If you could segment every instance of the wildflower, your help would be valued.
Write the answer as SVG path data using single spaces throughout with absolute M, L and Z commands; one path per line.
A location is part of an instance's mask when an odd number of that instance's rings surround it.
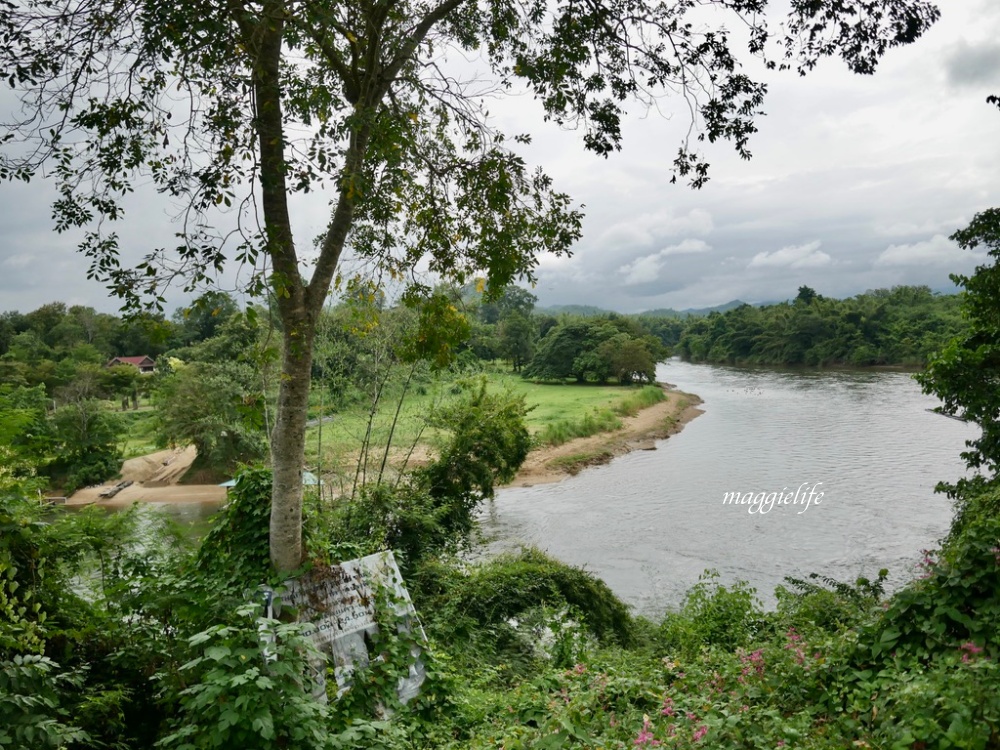
M 794 628 L 789 628 L 786 635 L 789 641 L 784 648 L 793 651 L 796 660 L 800 665 L 805 663 L 804 638 L 796 632 Z
M 963 651 L 961 661 L 964 663 L 969 663 L 975 655 L 982 653 L 984 649 L 973 642 L 967 642 L 960 645 L 960 650 Z
M 576 674 L 581 675 L 586 672 L 586 664 L 579 663 L 574 666 L 573 670 Z
M 660 741 L 655 739 L 651 729 L 651 722 L 648 715 L 643 715 L 643 725 L 642 729 L 634 740 L 633 745 L 641 747 L 651 747 L 661 745 Z
M 708 732 L 708 727 L 705 725 L 701 725 L 697 728 L 696 728 L 692 736 L 692 740 L 696 742 L 700 741 Z
M 665 696 L 663 702 L 661 710 L 661 714 L 665 716 L 674 716 L 676 712 L 674 705 L 673 699 L 669 696 Z
M 739 658 L 742 665 L 741 674 L 737 681 L 742 684 L 746 684 L 746 678 L 754 674 L 758 676 L 763 676 L 765 669 L 765 665 L 762 648 L 748 654 L 741 650 L 739 653 Z
M 918 563 L 918 567 L 924 572 L 918 577 L 921 579 L 931 578 L 936 562 L 933 557 L 933 552 L 925 549 L 920 551 L 923 556 L 922 562 Z

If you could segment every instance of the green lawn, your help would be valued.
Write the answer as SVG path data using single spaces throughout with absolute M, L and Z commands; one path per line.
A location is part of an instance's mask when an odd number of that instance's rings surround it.
M 427 415 L 442 405 L 461 396 L 464 382 L 471 379 L 451 376 L 427 382 L 413 383 L 399 405 L 400 388 L 386 388 L 375 417 L 369 425 L 367 404 L 357 403 L 340 412 L 322 408 L 317 389 L 309 416 L 315 419 L 324 413 L 333 420 L 308 429 L 306 439 L 306 465 L 328 471 L 339 466 L 352 477 L 359 451 L 367 436 L 370 446 L 369 465 L 380 466 L 385 445 L 391 432 L 395 454 L 404 454 L 414 444 L 433 444 L 434 431 L 426 427 Z M 643 401 L 645 406 L 662 396 L 660 390 L 654 387 L 643 389 L 613 385 L 543 384 L 530 382 L 506 370 L 495 370 L 487 373 L 490 390 L 508 389 L 524 396 L 529 409 L 527 418 L 528 428 L 541 444 L 557 444 L 573 438 L 618 427 L 621 414 L 636 410 L 623 408 L 630 402 Z M 148 454 L 159 449 L 155 440 L 155 411 L 148 405 L 137 411 L 119 412 L 128 424 L 124 448 L 125 458 Z
M 637 406 L 648 405 L 663 397 L 659 387 L 636 388 L 613 385 L 544 384 L 529 382 L 512 373 L 495 371 L 488 374 L 490 390 L 508 389 L 524 396 L 530 410 L 527 419 L 529 429 L 541 443 L 561 443 L 573 438 L 615 428 L 620 424 L 620 414 L 634 412 Z M 404 397 L 397 416 L 399 392 L 386 394 L 371 425 L 370 442 L 373 447 L 369 459 L 380 465 L 385 443 L 395 422 L 392 442 L 397 451 L 406 452 L 413 443 L 433 443 L 434 433 L 424 425 L 426 416 L 435 408 L 461 395 L 461 378 L 445 380 L 412 388 Z M 308 429 L 306 441 L 306 465 L 319 466 L 325 471 L 336 466 L 355 466 L 355 459 L 369 429 L 367 408 L 359 403 L 348 410 L 331 415 L 334 419 L 321 426 Z M 316 418 L 320 413 L 318 407 L 310 415 Z

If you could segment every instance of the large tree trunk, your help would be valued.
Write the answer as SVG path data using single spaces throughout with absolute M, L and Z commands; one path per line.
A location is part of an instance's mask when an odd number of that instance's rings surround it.
M 284 346 L 282 371 L 275 423 L 271 436 L 273 478 L 270 521 L 270 558 L 278 573 L 288 573 L 301 566 L 304 556 L 302 541 L 302 476 L 312 357 L 316 326 L 354 219 L 355 191 L 348 187 L 358 182 L 371 132 L 370 121 L 396 72 L 406 58 L 401 58 L 392 74 L 368 82 L 372 88 L 364 102 L 355 103 L 362 123 L 350 136 L 338 199 L 309 283 L 303 281 L 294 245 L 288 206 L 287 165 L 284 154 L 285 140 L 282 110 L 280 66 L 285 15 L 284 0 L 267 0 L 263 6 L 260 25 L 245 32 L 257 49 L 254 79 L 262 204 L 266 230 L 267 251 L 273 263 L 272 283 L 283 328 Z
M 284 351 L 275 425 L 271 437 L 271 449 L 273 465 L 273 478 L 270 523 L 270 555 L 273 566 L 280 572 L 286 573 L 300 566 L 303 561 L 302 530 L 302 476 L 308 403 L 309 396 L 313 339 L 315 328 L 310 321 L 299 321 L 299 325 L 290 325 L 287 320 L 284 335 Z
M 316 316 L 311 312 L 307 290 L 301 276 L 295 251 L 288 206 L 280 70 L 284 16 L 283 0 L 272 0 L 264 4 L 259 25 L 248 30 L 247 39 L 256 46 L 256 64 L 253 72 L 256 104 L 255 118 L 260 156 L 261 202 L 265 221 L 267 250 L 273 264 L 272 283 L 282 324 L 284 343 L 283 360 L 275 424 L 271 436 L 273 478 L 270 521 L 270 555 L 272 564 L 279 573 L 287 573 L 299 567 L 303 561 L 302 534 L 302 474 L 312 352 Z

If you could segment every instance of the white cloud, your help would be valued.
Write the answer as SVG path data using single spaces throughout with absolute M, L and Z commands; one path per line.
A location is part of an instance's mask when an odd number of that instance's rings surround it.
M 941 220 L 931 219 L 925 219 L 921 221 L 901 221 L 890 224 L 878 223 L 874 228 L 876 233 L 883 236 L 904 236 L 935 234 L 956 229 L 967 223 L 967 219 L 960 217 L 955 217 L 950 219 Z
M 615 250 L 625 247 L 640 247 L 654 244 L 659 239 L 684 235 L 706 235 L 712 231 L 713 223 L 711 214 L 704 210 L 695 208 L 684 214 L 677 215 L 671 210 L 643 214 L 612 225 L 601 234 L 595 244 Z
M 8 258 L 3 261 L 3 266 L 17 269 L 24 268 L 31 264 L 33 259 L 31 255 L 26 253 L 15 255 Z
M 927 240 L 911 244 L 891 245 L 882 252 L 874 262 L 875 267 L 886 266 L 945 266 L 952 267 L 963 266 L 970 262 L 982 260 L 986 255 L 963 249 L 943 235 L 938 234 Z
M 662 257 L 666 257 L 670 255 L 706 252 L 711 250 L 711 246 L 703 240 L 697 239 L 685 239 L 680 243 L 666 247 L 657 254 Z
M 752 268 L 789 268 L 793 269 L 814 268 L 828 265 L 831 261 L 831 257 L 819 249 L 822 244 L 818 239 L 803 245 L 793 246 L 787 246 L 773 252 L 760 252 L 753 257 L 747 267 Z
M 697 239 L 686 239 L 679 243 L 668 246 L 656 253 L 641 257 L 619 268 L 618 273 L 625 275 L 624 284 L 628 286 L 646 283 L 658 280 L 667 258 L 673 255 L 691 254 L 711 251 L 711 246 L 703 240 Z

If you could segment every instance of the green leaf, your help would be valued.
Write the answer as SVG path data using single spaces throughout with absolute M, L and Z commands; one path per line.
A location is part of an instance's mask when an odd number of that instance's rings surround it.
M 232 651 L 229 647 L 222 645 L 217 646 L 213 646 L 205 649 L 205 656 L 210 659 L 217 661 L 219 661 L 231 655 Z

